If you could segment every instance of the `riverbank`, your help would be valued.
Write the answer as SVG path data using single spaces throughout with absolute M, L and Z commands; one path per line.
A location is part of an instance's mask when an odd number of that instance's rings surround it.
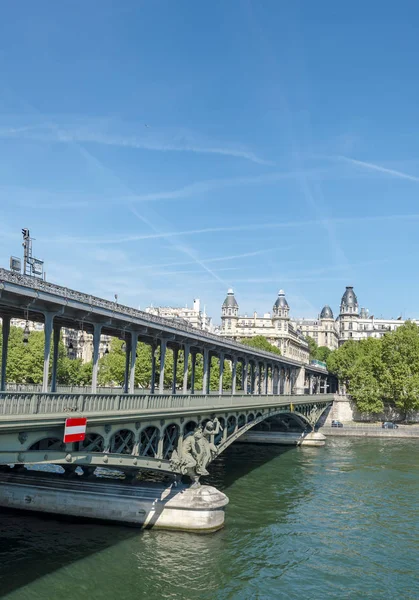
M 369 424 L 343 423 L 343 427 L 340 428 L 327 425 L 320 427 L 318 431 L 327 437 L 364 437 L 387 438 L 407 438 L 412 439 L 419 438 L 419 425 L 399 425 L 397 429 L 386 429 L 382 428 L 381 424 Z

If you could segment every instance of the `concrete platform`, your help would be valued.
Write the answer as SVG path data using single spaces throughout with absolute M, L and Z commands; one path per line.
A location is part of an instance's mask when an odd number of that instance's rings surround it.
M 238 441 L 243 443 L 266 444 L 286 445 L 309 446 L 319 447 L 325 445 L 326 436 L 319 432 L 311 432 L 307 433 L 301 432 L 285 432 L 263 431 L 248 431 L 239 438 Z
M 144 528 L 151 528 L 198 532 L 211 532 L 222 528 L 224 524 L 224 510 L 228 502 L 227 496 L 212 486 L 205 485 L 195 488 L 180 484 L 167 486 L 163 484 L 148 482 L 137 482 L 130 484 L 122 482 L 111 482 L 98 478 L 86 481 L 81 478 L 68 480 L 57 474 L 33 473 L 16 473 L 0 472 L 0 507 L 18 509 L 83 518 L 90 518 L 129 524 Z

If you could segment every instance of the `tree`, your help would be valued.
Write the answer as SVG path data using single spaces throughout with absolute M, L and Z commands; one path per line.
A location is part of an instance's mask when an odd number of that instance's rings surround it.
M 326 346 L 319 346 L 317 349 L 316 355 L 316 359 L 323 362 L 327 362 L 327 360 L 332 351 L 331 349 Z
M 382 386 L 384 398 L 389 402 L 393 403 L 397 408 L 403 412 L 406 419 L 409 411 L 419 409 L 419 329 L 417 325 L 409 321 L 395 331 L 385 335 L 382 340 L 382 356 L 385 367 L 382 379 Z
M 353 399 L 358 409 L 365 413 L 381 413 L 384 407 L 383 400 L 382 379 L 385 368 L 381 354 L 381 340 L 370 338 L 359 342 L 349 340 L 337 350 L 329 354 L 327 361 L 328 370 L 338 376 L 339 380 L 346 385 L 347 390 Z
M 264 336 L 259 335 L 252 338 L 246 338 L 239 340 L 242 344 L 256 348 L 264 351 L 271 352 L 276 354 L 281 355 L 280 349 L 269 342 Z
M 308 343 L 309 347 L 309 355 L 311 360 L 316 359 L 317 357 L 318 346 L 315 340 L 310 336 L 306 336 L 306 339 Z

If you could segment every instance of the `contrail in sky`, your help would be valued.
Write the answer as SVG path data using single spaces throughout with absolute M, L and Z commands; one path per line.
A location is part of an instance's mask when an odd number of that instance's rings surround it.
M 337 156 L 338 159 L 364 168 L 376 171 L 390 175 L 400 178 L 412 181 L 419 182 L 419 177 L 414 176 L 397 170 L 391 169 L 372 163 L 350 158 L 343 156 Z

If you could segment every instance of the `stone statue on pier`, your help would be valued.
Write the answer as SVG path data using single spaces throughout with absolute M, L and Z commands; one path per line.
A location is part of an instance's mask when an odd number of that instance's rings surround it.
M 217 449 L 212 440 L 214 436 L 219 433 L 221 426 L 217 418 L 206 423 L 204 428 L 200 426 L 190 435 L 183 440 L 181 447 L 179 451 L 174 450 L 170 462 L 172 469 L 180 472 L 184 475 L 188 475 L 192 480 L 195 487 L 199 486 L 199 478 L 204 475 L 208 475 L 207 466 L 217 454 Z

